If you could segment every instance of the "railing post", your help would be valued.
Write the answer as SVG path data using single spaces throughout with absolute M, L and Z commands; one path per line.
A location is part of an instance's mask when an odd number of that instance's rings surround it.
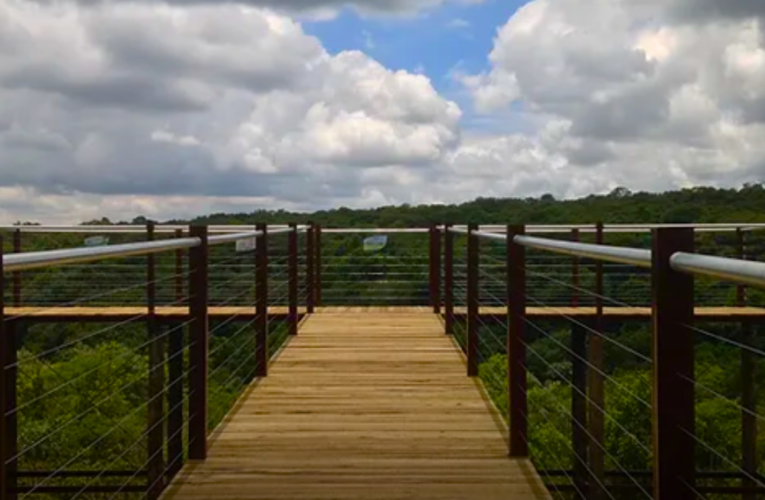
M 577 498 L 581 500 L 587 500 L 587 482 L 588 477 L 587 464 L 582 462 L 588 455 L 588 437 L 585 431 L 587 424 L 587 368 L 585 360 L 587 359 L 587 332 L 581 323 L 571 323 L 572 373 L 572 414 L 572 445 L 575 453 L 573 471 L 574 483 L 578 492 L 583 494 Z
M 207 405 L 208 339 L 208 245 L 207 241 L 208 231 L 206 226 L 191 226 L 190 236 L 199 238 L 201 242 L 199 246 L 191 248 L 189 252 L 189 310 L 191 322 L 189 328 L 189 411 L 188 438 L 189 460 L 204 460 L 207 456 L 207 427 L 208 409 Z
M 525 247 L 515 244 L 514 237 L 525 234 L 525 227 L 521 225 L 507 226 L 506 236 L 507 311 L 508 323 L 507 342 L 508 404 L 510 428 L 509 453 L 511 457 L 528 457 L 527 417 L 528 413 L 525 335 L 526 297 L 526 276 Z
M 255 350 L 255 377 L 266 377 L 268 372 L 268 342 L 268 237 L 267 233 L 268 229 L 266 224 L 258 224 L 255 229 L 262 233 L 257 242 L 255 255 L 256 263 L 255 279 L 256 291 Z
M 149 489 L 146 496 L 150 499 L 157 499 L 165 487 L 164 480 L 165 466 L 164 453 L 164 336 L 159 335 L 156 319 L 156 264 L 154 254 L 148 254 L 147 259 L 147 286 L 146 293 L 148 314 L 146 324 L 149 341 L 149 362 L 148 395 L 149 399 L 147 421 L 147 468 Z M 147 241 L 153 241 L 155 237 L 155 222 L 149 221 L 146 226 L 147 236 Z
M 588 451 L 589 455 L 590 473 L 593 479 L 590 483 L 590 499 L 595 500 L 601 500 L 606 496 L 600 485 L 605 483 L 605 455 L 603 450 L 605 446 L 605 425 L 603 412 L 605 408 L 603 367 L 604 363 L 604 341 L 601 335 L 590 334 L 588 341 L 588 364 L 592 369 L 588 370 L 589 399 L 588 422 L 590 439 Z M 598 260 L 595 264 L 595 303 L 596 313 L 593 319 L 593 330 L 601 332 L 604 325 L 603 320 L 603 263 Z M 602 222 L 596 223 L 595 243 L 601 246 L 604 242 L 604 227 Z
M 147 280 L 146 295 L 148 318 L 148 324 L 150 328 L 154 327 L 153 323 L 155 319 L 156 293 L 156 269 L 155 254 L 149 254 L 146 256 L 147 268 Z M 155 222 L 149 221 L 146 225 L 146 241 L 154 241 L 155 237 Z M 154 331 L 150 329 L 150 333 L 154 334 Z
M 314 263 L 315 256 L 314 241 L 314 227 L 312 222 L 309 222 L 309 226 L 306 233 L 306 291 L 307 297 L 306 299 L 307 313 L 311 314 L 314 313 L 315 299 L 315 286 Z
M 440 232 L 437 224 L 432 224 L 429 230 L 429 254 L 430 300 L 431 305 L 435 314 L 440 314 L 440 272 L 441 268 L 440 257 L 441 250 L 440 245 Z
M 183 300 L 183 250 L 178 248 L 175 252 L 175 291 L 176 305 L 181 305 Z M 175 238 L 183 238 L 183 232 L 181 229 L 177 229 L 175 232 Z
M 448 336 L 453 334 L 454 313 L 454 304 L 453 300 L 454 292 L 454 278 L 453 269 L 454 247 L 454 236 L 450 229 L 452 224 L 444 224 L 444 292 L 445 322 L 445 332 Z
M 291 231 L 288 234 L 288 279 L 289 309 L 288 313 L 289 335 L 297 335 L 298 331 L 298 237 L 297 224 L 290 224 Z
M 571 307 L 578 307 L 579 303 L 579 288 L 580 284 L 579 273 L 579 269 L 580 259 L 577 257 L 573 257 L 572 262 L 572 284 Z M 571 240 L 574 242 L 580 242 L 579 229 L 572 229 L 571 236 Z
M 673 270 L 670 263 L 671 256 L 677 252 L 694 252 L 694 229 L 680 228 L 654 229 L 653 236 L 652 269 L 653 320 L 653 452 L 654 500 L 694 499 L 695 454 L 694 361 L 694 334 L 691 326 L 694 318 L 694 280 L 692 276 Z
M 169 335 L 168 344 L 168 410 L 167 448 L 168 460 L 168 482 L 182 469 L 184 461 L 183 435 L 184 415 L 183 401 L 184 395 L 183 372 L 184 358 L 183 354 L 184 346 L 184 327 L 175 325 L 166 327 L 172 330 Z
M 167 482 L 171 481 L 183 467 L 184 461 L 183 429 L 184 423 L 184 410 L 183 406 L 184 390 L 183 376 L 184 366 L 184 329 L 182 321 L 179 325 L 172 325 L 166 326 L 170 331 L 167 344 L 168 382 L 168 400 L 167 447 L 168 475 Z M 178 249 L 174 252 L 175 262 L 175 300 L 174 305 L 180 306 L 183 302 L 183 249 Z M 176 229 L 174 233 L 176 238 L 183 238 L 183 229 Z
M 314 288 L 314 304 L 316 307 L 320 307 L 322 303 L 322 257 L 321 259 L 322 245 L 321 240 L 322 230 L 321 225 L 317 224 L 314 227 L 314 243 L 315 251 L 314 274 L 314 279 L 315 283 Z
M 16 472 L 17 460 L 11 460 L 17 453 L 16 377 L 17 373 L 16 363 L 17 359 L 17 320 L 9 321 L 5 314 L 5 277 L 3 267 L 3 239 L 0 235 L 0 500 L 14 500 L 16 496 L 15 490 L 17 482 Z
M 22 279 L 21 271 L 15 271 L 13 274 L 13 303 L 14 307 L 20 307 L 22 302 L 22 286 L 21 277 Z M 16 228 L 13 234 L 13 253 L 22 253 L 22 237 L 21 228 Z
M 478 236 L 473 234 L 477 229 L 477 225 L 471 223 L 468 227 L 467 268 L 467 333 L 466 337 L 467 371 L 468 376 L 473 377 L 478 375 L 478 324 L 479 304 L 479 243 Z
M 6 368 L 9 364 L 8 334 L 5 315 L 5 279 L 3 267 L 3 238 L 0 234 L 0 339 L 2 343 L 0 351 L 0 500 L 7 500 L 10 494 L 8 466 L 7 462 L 11 456 L 9 434 L 9 420 L 6 415 L 9 411 L 8 376 Z
M 741 400 L 742 410 L 741 415 L 742 437 L 742 469 L 751 476 L 756 476 L 758 467 L 757 452 L 756 386 L 756 365 L 753 353 L 746 349 L 740 349 L 741 363 L 742 396 Z M 742 260 L 747 260 L 745 233 L 741 228 L 737 228 L 737 257 Z M 751 324 L 744 322 L 741 326 L 741 344 L 749 346 L 753 345 L 754 341 Z M 746 285 L 737 285 L 737 307 L 746 307 L 747 303 Z M 757 485 L 751 478 L 744 476 L 740 485 L 744 488 L 753 488 Z M 753 493 L 746 493 L 742 496 L 742 500 L 755 500 L 757 496 Z

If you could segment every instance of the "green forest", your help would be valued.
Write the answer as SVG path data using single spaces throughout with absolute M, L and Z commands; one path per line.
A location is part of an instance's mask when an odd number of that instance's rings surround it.
M 18 375 L 19 469 L 27 471 L 62 471 L 141 470 L 147 465 L 146 438 L 150 341 L 141 315 L 120 324 L 33 324 L 20 323 Z M 239 214 L 213 214 L 188 221 L 171 220 L 160 223 L 192 224 L 318 223 L 324 228 L 425 227 L 433 223 L 528 224 L 765 222 L 765 188 L 757 183 L 738 189 L 696 188 L 664 193 L 633 193 L 625 188 L 576 200 L 556 200 L 552 195 L 525 199 L 479 199 L 458 205 L 400 206 L 360 210 L 342 208 L 308 214 L 269 209 Z M 734 324 L 699 324 L 696 357 L 697 438 L 707 446 L 697 446 L 697 468 L 701 471 L 736 472 L 742 463 L 741 396 L 741 342 L 751 347 L 755 372 L 757 421 L 765 414 L 765 366 L 754 352 L 765 350 L 762 327 L 745 328 Z M 649 321 L 610 324 L 600 333 L 606 337 L 605 376 L 606 469 L 632 473 L 609 481 L 634 487 L 618 490 L 618 499 L 644 498 L 651 479 L 635 472 L 651 470 L 651 335 Z M 324 234 L 321 247 L 322 305 L 425 305 L 428 301 L 428 234 L 391 234 L 382 252 L 364 252 L 362 234 Z M 578 459 L 572 451 L 571 322 L 564 317 L 527 326 L 530 448 L 535 465 L 541 470 L 570 470 Z M 146 257 L 134 257 L 87 265 L 75 265 L 22 273 L 21 305 L 140 305 L 145 303 Z M 210 324 L 210 430 L 218 424 L 252 378 L 253 337 L 250 323 L 239 321 L 224 321 Z M 578 262 L 578 285 L 573 288 L 573 259 L 530 251 L 527 257 L 530 305 L 570 305 L 574 293 L 580 305 L 594 304 L 594 263 Z M 221 246 L 210 253 L 211 304 L 246 305 L 254 302 L 252 255 Z M 504 352 L 506 324 L 486 324 L 479 327 L 480 377 L 497 409 L 506 414 L 506 358 Z M 628 266 L 605 266 L 604 295 L 617 305 L 650 305 L 650 274 Z M 484 305 L 502 305 L 504 281 L 503 249 L 495 243 L 481 242 L 481 300 Z M 184 305 L 187 278 L 184 256 L 179 295 L 175 255 L 157 255 L 157 295 L 162 305 Z M 271 305 L 285 305 L 286 269 L 286 237 L 269 239 Z M 19 483 L 29 486 L 137 485 L 141 477 L 21 478 Z M 23 252 L 83 246 L 82 234 L 22 233 Z M 733 285 L 700 279 L 696 283 L 697 305 L 736 305 L 738 289 Z M 735 232 L 698 233 L 696 251 L 712 255 L 737 256 Z M 455 304 L 464 305 L 465 239 L 458 236 L 455 243 Z M 651 234 L 607 234 L 606 244 L 648 248 Z M 760 231 L 746 233 L 746 258 L 765 261 L 765 239 Z M 284 324 L 272 324 L 268 350 L 274 354 L 286 339 Z M 760 424 L 758 435 L 759 474 L 765 473 L 765 430 Z M 747 288 L 746 305 L 765 306 L 765 293 Z M 144 234 L 109 234 L 110 244 L 143 240 Z M 96 220 L 83 223 L 90 225 L 147 223 L 143 216 L 127 221 Z M 165 341 L 182 332 L 185 324 L 164 326 Z M 545 477 L 552 489 L 569 481 L 565 475 Z M 163 343 L 169 357 L 188 358 L 188 344 L 174 353 Z M 720 478 L 700 484 L 739 485 L 741 480 Z M 12 279 L 6 277 L 6 305 L 13 303 Z M 10 234 L 3 235 L 5 252 L 11 252 Z M 456 340 L 464 344 L 463 327 L 458 325 Z M 742 496 L 720 494 L 706 498 L 738 498 Z M 559 498 L 572 498 L 570 492 L 559 492 Z M 570 238 L 569 232 L 546 237 Z M 592 234 L 582 234 L 582 241 L 592 241 Z M 305 258 L 301 257 L 301 277 L 305 272 Z M 305 253 L 305 240 L 300 238 L 301 255 Z M 301 298 L 305 296 L 305 282 L 300 283 Z

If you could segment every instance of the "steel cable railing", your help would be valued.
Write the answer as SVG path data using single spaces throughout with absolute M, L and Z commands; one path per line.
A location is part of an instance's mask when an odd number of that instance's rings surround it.
M 292 284 L 300 285 L 298 257 L 287 253 L 287 241 L 305 234 L 305 228 L 287 228 L 271 231 L 271 270 L 262 265 L 257 251 L 233 252 L 234 243 L 254 238 L 265 240 L 266 229 L 209 236 L 205 230 L 195 227 L 191 237 L 88 248 L 3 256 L 0 272 L 0 294 L 8 283 L 13 293 L 0 303 L 2 387 L 12 389 L 0 396 L 7 448 L 3 447 L 0 463 L 3 493 L 13 492 L 20 498 L 42 495 L 61 495 L 72 498 L 99 496 L 113 498 L 126 494 L 156 499 L 188 458 L 202 458 L 205 448 L 198 446 L 221 419 L 286 338 L 285 334 L 297 320 L 277 307 L 268 313 L 269 303 L 297 309 L 299 292 L 306 290 L 307 277 L 292 297 Z M 80 280 L 110 272 L 111 279 L 98 278 L 99 288 L 71 287 L 79 293 L 54 302 L 33 301 L 33 295 L 19 296 L 15 276 L 20 269 L 29 280 L 33 274 L 60 269 L 80 268 Z M 115 308 L 105 297 L 127 292 L 131 296 Z M 257 290 L 264 290 L 272 274 L 270 300 L 258 302 Z M 260 358 L 258 346 L 265 329 L 272 330 L 262 343 L 268 355 Z M 27 299 L 20 309 L 7 309 L 7 304 L 19 305 L 19 298 Z M 136 262 L 126 265 L 119 262 L 126 257 Z M 63 329 L 54 323 L 68 321 Z M 200 371 L 200 361 L 210 367 Z
M 367 239 L 369 235 L 366 230 L 346 230 L 322 229 L 323 239 L 319 265 L 321 280 L 321 303 L 326 306 L 424 306 L 430 304 L 429 278 L 430 274 L 430 259 L 423 243 L 426 231 L 419 230 L 410 233 L 393 230 L 385 232 L 377 231 L 377 238 L 386 237 L 385 241 L 379 240 L 379 245 Z
M 452 302 L 466 295 L 467 315 L 465 325 L 455 324 L 453 333 L 468 356 L 468 371 L 475 364 L 488 393 L 504 415 L 523 415 L 527 423 L 519 430 L 510 418 L 511 454 L 513 438 L 534 450 L 551 444 L 539 440 L 540 429 L 547 429 L 547 421 L 559 422 L 546 430 L 548 439 L 555 434 L 574 464 L 560 469 L 561 456 L 547 456 L 544 467 L 535 459 L 548 485 L 562 497 L 590 498 L 598 490 L 607 498 L 653 498 L 654 491 L 686 491 L 695 498 L 714 498 L 718 495 L 736 495 L 748 500 L 765 491 L 763 477 L 757 469 L 756 424 L 764 418 L 756 410 L 752 359 L 765 353 L 746 326 L 743 340 L 680 320 L 673 327 L 698 334 L 701 344 L 682 346 L 705 355 L 695 363 L 702 374 L 695 378 L 667 363 L 666 353 L 659 358 L 666 361 L 657 365 L 651 351 L 669 349 L 669 329 L 658 346 L 651 346 L 651 332 L 636 319 L 618 319 L 619 310 L 635 310 L 650 304 L 661 317 L 694 302 L 700 307 L 727 303 L 743 309 L 748 307 L 734 285 L 714 281 L 722 278 L 744 285 L 765 286 L 765 265 L 728 258 L 700 256 L 684 249 L 675 229 L 661 229 L 653 251 L 532 238 L 512 233 L 513 244 L 526 248 L 521 261 L 511 261 L 504 234 L 483 234 L 475 229 L 450 228 L 446 237 L 475 239 L 476 252 L 483 260 L 472 265 L 467 251 L 467 273 L 444 269 L 443 280 L 454 279 Z M 668 456 L 654 455 L 656 423 L 685 410 L 673 390 L 696 393 L 697 420 L 695 428 L 685 422 L 658 434 L 660 440 L 677 439 L 681 433 L 691 437 L 699 451 L 690 476 L 666 453 L 673 445 L 659 447 Z M 719 386 L 719 372 L 710 368 L 708 354 L 710 340 L 727 346 L 729 356 L 742 355 L 743 399 L 730 393 L 730 386 Z M 676 273 L 691 273 L 705 277 L 701 292 L 691 287 L 666 294 L 680 280 Z M 511 276 L 524 276 L 523 308 L 513 307 Z M 528 376 L 532 386 L 511 386 L 508 364 Z M 558 259 L 540 259 L 534 255 L 541 250 L 574 257 L 574 268 Z M 513 342 L 532 357 L 527 364 L 523 358 L 508 360 L 504 357 Z M 560 393 L 539 409 L 540 392 L 546 386 Z M 651 276 L 661 272 L 675 274 L 657 282 L 664 297 L 651 290 Z M 726 421 L 710 419 L 709 407 L 727 406 Z M 730 445 L 730 436 L 721 431 L 731 426 L 744 436 L 740 445 Z M 525 327 L 527 338 L 507 338 L 519 320 Z M 531 419 L 525 406 L 513 408 L 513 393 L 531 405 Z M 652 483 L 651 467 L 663 470 L 663 483 Z M 599 346 L 600 359 L 593 359 L 587 348 L 587 340 Z M 571 328 L 571 343 L 566 342 L 559 325 L 562 320 Z M 725 321 L 752 321 L 743 310 Z M 601 430 L 593 433 L 590 420 L 599 414 Z M 616 330 L 606 322 L 639 323 Z M 731 360 L 713 359 L 723 373 Z M 593 375 L 600 379 L 600 389 L 591 395 Z M 660 319 L 652 334 L 667 328 Z M 657 271 L 656 258 L 670 270 Z M 658 386 L 660 407 L 652 401 Z M 727 442 L 726 450 L 716 449 L 715 443 Z M 593 280 L 582 279 L 589 266 Z M 574 305 L 565 298 L 573 293 L 577 296 Z M 637 270 L 642 278 L 636 282 L 631 275 Z M 603 266 L 599 259 L 620 264 Z M 507 263 L 512 262 L 516 272 L 508 272 Z M 472 293 L 470 279 L 479 282 Z M 590 305 L 589 313 L 576 309 Z M 677 458 L 679 441 L 672 450 Z M 593 461 L 594 450 L 602 457 Z M 728 333 L 731 327 L 717 326 Z M 585 318 L 594 314 L 595 323 Z M 564 402 L 571 399 L 571 410 Z M 715 318 L 723 318 L 723 310 Z

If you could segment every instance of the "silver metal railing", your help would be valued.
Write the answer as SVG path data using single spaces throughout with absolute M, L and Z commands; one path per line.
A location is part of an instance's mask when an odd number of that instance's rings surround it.
M 670 264 L 674 270 L 688 274 L 705 276 L 741 284 L 765 287 L 765 263 L 682 252 L 671 255 Z M 652 268 L 652 254 L 650 250 L 573 242 L 518 235 L 513 240 L 516 244 L 531 248 L 582 258 L 586 258 L 647 268 Z M 480 238 L 498 241 L 507 241 L 507 235 L 482 231 L 472 231 L 472 234 Z M 449 229 L 454 233 L 471 234 L 467 229 L 457 227 Z
M 4 272 L 21 271 L 63 265 L 87 263 L 104 259 L 154 254 L 173 250 L 193 248 L 201 244 L 200 238 L 193 237 L 134 243 L 110 245 L 95 247 L 82 247 L 67 249 L 12 254 L 4 255 L 2 260 Z M 259 231 L 251 231 L 231 234 L 222 234 L 208 237 L 208 245 L 212 246 L 221 245 L 247 239 L 260 237 L 264 234 Z M 281 226 L 273 230 L 269 230 L 269 234 L 275 235 L 292 232 L 293 228 Z M 296 231 L 301 232 L 305 231 L 305 227 L 299 227 Z

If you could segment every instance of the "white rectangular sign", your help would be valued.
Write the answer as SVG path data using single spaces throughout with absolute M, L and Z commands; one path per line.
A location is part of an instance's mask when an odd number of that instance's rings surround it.
M 236 252 L 245 252 L 252 251 L 256 249 L 257 242 L 257 238 L 247 238 L 249 239 L 240 240 L 236 242 Z
M 109 244 L 109 238 L 104 236 L 93 236 L 85 239 L 84 242 L 85 246 L 89 247 L 102 246 Z

